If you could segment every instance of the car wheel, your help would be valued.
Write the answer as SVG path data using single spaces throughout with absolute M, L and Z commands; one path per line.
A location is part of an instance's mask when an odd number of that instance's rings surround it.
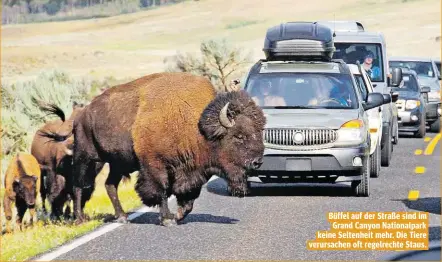
M 368 156 L 364 159 L 363 166 L 360 172 L 362 177 L 362 179 L 357 181 L 352 181 L 351 186 L 355 195 L 355 196 L 362 197 L 368 197 L 369 195 L 369 185 L 370 179 L 369 181 L 370 171 L 370 157 Z
M 382 149 L 381 152 L 381 166 L 386 167 L 387 167 L 391 164 L 390 163 L 392 152 L 392 136 L 391 129 L 390 129 L 387 135 L 386 143 Z
M 423 138 L 426 134 L 426 123 L 425 118 L 420 118 L 422 119 L 420 124 L 419 129 L 417 132 L 415 132 L 414 136 L 418 138 Z
M 375 178 L 379 177 L 381 162 L 380 151 L 380 147 L 379 144 L 376 148 L 376 149 L 372 156 L 370 156 L 370 176 Z
M 439 133 L 440 131 L 440 119 L 436 120 L 435 122 L 431 123 L 430 127 L 430 131 L 435 133 Z
M 393 144 L 396 145 L 398 144 L 399 140 L 399 133 L 398 129 L 399 130 L 397 122 L 396 121 L 395 130 L 395 135 L 393 137 Z M 393 148 L 392 149 L 393 151 Z

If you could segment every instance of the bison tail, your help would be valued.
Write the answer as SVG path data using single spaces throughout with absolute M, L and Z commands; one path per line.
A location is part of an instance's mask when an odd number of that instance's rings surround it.
M 40 136 L 48 138 L 55 141 L 60 142 L 67 140 L 67 138 L 71 136 L 72 134 L 72 132 L 66 135 L 61 135 L 51 131 L 46 131 L 40 130 L 39 133 Z
M 123 183 L 126 184 L 130 182 L 131 180 L 130 174 L 124 174 L 122 180 Z
M 36 104 L 40 109 L 41 110 L 48 113 L 47 115 L 55 115 L 57 116 L 64 122 L 66 118 L 65 119 L 65 114 L 63 110 L 59 107 L 57 105 L 45 102 L 36 98 L 32 96 L 31 98 L 32 102 Z

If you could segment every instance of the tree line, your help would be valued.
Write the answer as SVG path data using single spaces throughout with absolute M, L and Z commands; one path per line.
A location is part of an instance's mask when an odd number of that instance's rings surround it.
M 2 24 L 38 22 L 46 21 L 82 19 L 96 17 L 103 17 L 125 13 L 130 13 L 145 9 L 182 2 L 187 0 L 3 0 L 2 5 Z M 57 15 L 57 19 L 53 18 Z

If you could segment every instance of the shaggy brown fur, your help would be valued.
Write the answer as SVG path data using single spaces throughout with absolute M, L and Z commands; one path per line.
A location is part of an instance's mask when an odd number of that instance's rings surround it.
M 75 122 L 74 129 L 75 140 L 74 155 L 75 199 L 81 199 L 82 189 L 88 187 L 95 178 L 85 174 L 94 161 L 110 163 L 109 179 L 114 180 L 112 184 L 117 186 L 122 174 L 139 170 L 140 174 L 135 188 L 145 205 L 150 206 L 160 205 L 161 223 L 167 225 L 183 219 L 192 209 L 194 200 L 199 196 L 203 184 L 214 174 L 218 174 L 226 178 L 231 186 L 238 195 L 243 196 L 246 190 L 246 169 L 255 168 L 262 162 L 263 146 L 262 136 L 265 120 L 262 110 L 243 92 L 234 92 L 216 95 L 215 89 L 207 79 L 186 73 L 156 73 L 136 80 L 126 84 L 110 88 L 93 100 L 84 110 Z M 172 194 L 176 195 L 179 208 L 176 216 L 170 213 L 167 204 L 167 198 Z M 113 202 L 117 217 L 125 219 L 126 215 L 122 210 L 114 186 L 115 198 Z M 62 140 L 67 137 L 56 134 L 47 134 L 48 137 Z M 82 218 L 82 209 L 75 204 L 75 212 Z M 223 108 L 229 110 L 223 113 Z
M 25 153 L 19 153 L 11 159 L 5 174 L 4 184 L 5 188 L 4 201 L 4 208 L 6 220 L 6 232 L 11 232 L 10 220 L 12 219 L 12 210 L 11 205 L 14 201 L 17 209 L 17 218 L 16 223 L 20 230 L 22 229 L 22 220 L 27 209 L 29 208 L 31 217 L 30 220 L 32 226 L 35 216 L 35 206 L 38 190 L 40 186 L 41 180 L 40 176 L 41 174 L 39 165 L 36 159 L 31 154 Z

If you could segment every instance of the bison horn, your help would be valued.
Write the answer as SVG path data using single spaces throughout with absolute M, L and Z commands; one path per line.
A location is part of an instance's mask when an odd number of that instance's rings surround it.
M 220 113 L 219 118 L 221 125 L 222 125 L 227 128 L 231 128 L 235 124 L 234 120 L 231 121 L 228 119 L 227 112 L 229 104 L 229 102 L 221 109 Z

